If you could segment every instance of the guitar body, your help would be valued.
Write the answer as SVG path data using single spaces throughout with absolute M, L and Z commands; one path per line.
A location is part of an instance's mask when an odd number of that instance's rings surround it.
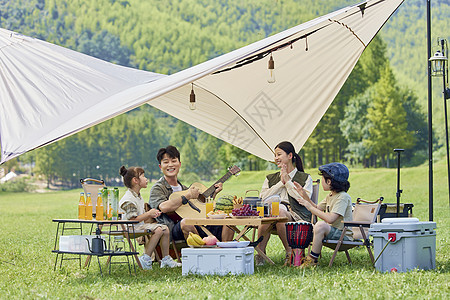
M 187 204 L 181 205 L 175 212 L 176 214 L 182 218 L 193 218 L 206 217 L 206 204 L 198 199 L 190 199 L 190 202 L 200 209 L 200 212 L 197 211 L 193 209 Z M 170 195 L 169 199 L 172 199 L 178 197 L 185 196 L 188 192 L 188 190 L 182 190 L 184 191 L 175 192 Z M 198 188 L 201 194 L 205 192 L 208 188 L 201 183 L 196 182 L 191 185 L 197 188 Z

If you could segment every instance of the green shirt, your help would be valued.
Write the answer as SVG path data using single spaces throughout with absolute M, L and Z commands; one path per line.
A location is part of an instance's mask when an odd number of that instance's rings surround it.
M 154 184 L 150 192 L 149 203 L 150 207 L 155 209 L 159 209 L 159 205 L 164 202 L 168 200 L 170 196 L 173 192 L 171 185 L 167 181 L 164 176 L 163 176 Z M 167 225 L 171 231 L 176 222 L 165 213 L 163 213 L 158 217 L 156 219 L 158 223 Z M 189 189 L 183 185 L 178 181 L 183 190 Z
M 299 216 L 304 220 L 310 222 L 311 220 L 312 215 L 310 211 L 305 207 L 302 205 L 298 203 L 298 201 L 289 195 L 288 194 L 289 199 L 289 203 L 292 210 Z M 304 186 L 306 181 L 308 178 L 309 174 L 299 171 L 298 170 L 292 179 L 292 180 L 298 183 L 302 186 Z M 281 181 L 280 176 L 280 172 L 276 173 L 267 175 L 268 182 L 269 184 L 269 188 Z

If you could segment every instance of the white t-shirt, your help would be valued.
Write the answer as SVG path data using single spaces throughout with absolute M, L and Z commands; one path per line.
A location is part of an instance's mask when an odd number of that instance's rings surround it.
M 173 191 L 173 192 L 177 192 L 182 191 L 182 187 L 179 183 L 177 186 L 172 186 L 171 184 L 171 187 Z

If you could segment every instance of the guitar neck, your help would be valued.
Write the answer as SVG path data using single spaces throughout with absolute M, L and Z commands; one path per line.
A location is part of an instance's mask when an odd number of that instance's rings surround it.
M 218 180 L 202 194 L 207 198 L 212 196 L 216 188 L 215 189 L 215 184 L 219 183 L 223 183 L 230 178 L 233 175 L 229 170 L 225 175 Z

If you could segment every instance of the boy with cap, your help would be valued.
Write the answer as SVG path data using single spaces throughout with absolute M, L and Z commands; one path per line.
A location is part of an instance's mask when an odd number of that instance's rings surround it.
M 350 183 L 348 182 L 349 172 L 347 167 L 340 163 L 331 163 L 319 167 L 319 174 L 322 175 L 322 186 L 325 191 L 330 191 L 326 198 L 318 204 L 314 204 L 303 189 L 299 184 L 294 183 L 296 190 L 300 196 L 297 200 L 300 204 L 304 206 L 315 215 L 322 219 L 315 224 L 313 230 L 314 234 L 312 248 L 308 257 L 306 257 L 300 267 L 302 268 L 316 266 L 319 258 L 322 247 L 322 241 L 325 239 L 332 239 L 336 240 L 340 238 L 344 226 L 342 221 L 352 221 L 352 208 L 351 197 L 346 193 L 350 187 Z M 352 233 L 349 229 L 343 239 L 352 240 Z

